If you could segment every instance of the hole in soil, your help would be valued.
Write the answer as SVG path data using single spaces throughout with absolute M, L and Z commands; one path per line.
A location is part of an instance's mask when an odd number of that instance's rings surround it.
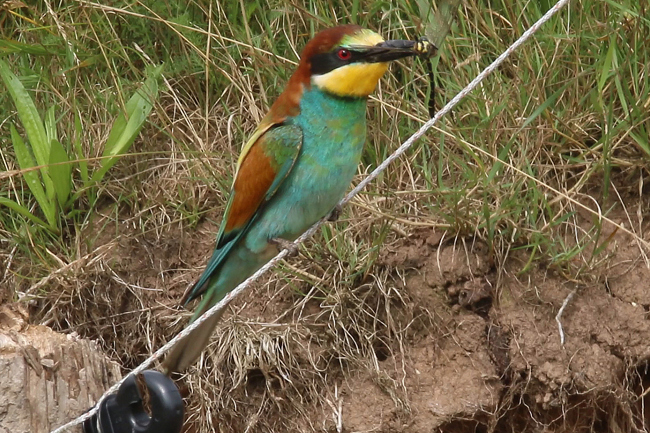
M 477 314 L 485 319 L 488 319 L 489 312 L 492 306 L 493 302 L 492 298 L 484 298 L 474 303 L 472 310 Z
M 464 283 L 462 288 L 458 291 L 457 300 L 454 300 L 452 294 L 452 303 L 457 302 L 458 304 L 466 309 L 474 312 L 486 320 L 493 303 L 493 293 L 492 286 L 487 280 L 483 281 L 478 279 L 474 279 Z
M 261 391 L 265 388 L 266 384 L 266 378 L 260 368 L 256 368 L 254 369 L 248 370 L 247 374 L 246 383 L 246 387 L 248 392 Z
M 469 419 L 456 419 L 440 426 L 438 430 L 442 433 L 487 433 L 488 429 L 486 425 L 478 421 Z
M 389 348 L 381 339 L 377 339 L 373 344 L 373 349 L 376 357 L 379 362 L 384 361 L 391 356 L 391 352 Z

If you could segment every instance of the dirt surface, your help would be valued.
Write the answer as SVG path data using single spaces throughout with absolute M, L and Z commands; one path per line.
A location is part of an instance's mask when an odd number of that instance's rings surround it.
M 411 420 L 413 431 L 490 431 L 619 431 L 631 431 L 631 418 L 639 429 L 648 428 L 650 417 L 643 407 L 650 402 L 646 394 L 642 399 L 636 394 L 650 382 L 647 369 L 650 356 L 650 322 L 647 281 L 650 276 L 636 244 L 623 235 L 617 238 L 617 257 L 611 269 L 625 268 L 626 272 L 611 272 L 603 283 L 581 286 L 540 268 L 519 277 L 508 270 L 522 268 L 516 257 L 497 272 L 483 243 L 433 247 L 429 242 L 416 242 L 398 249 L 389 255 L 392 266 L 409 268 L 404 288 L 422 309 L 431 310 L 447 332 L 432 336 L 426 329 L 417 335 L 421 337 L 406 351 L 409 362 L 405 381 L 410 392 L 414 416 Z M 370 416 L 366 410 L 367 417 L 356 426 L 352 421 L 349 429 L 387 431 L 400 430 L 378 412 Z M 566 342 L 562 343 L 556 315 L 568 298 L 561 320 Z
M 520 274 L 529 256 L 512 252 L 504 263 L 496 263 L 486 244 L 474 239 L 446 238 L 434 230 L 421 230 L 383 247 L 371 274 L 356 286 L 325 295 L 314 288 L 328 286 L 327 281 L 288 288 L 277 278 L 266 279 L 236 301 L 216 334 L 216 340 L 197 370 L 177 382 L 188 397 L 188 431 L 217 431 L 440 432 L 609 432 L 646 431 L 650 425 L 650 361 L 650 274 L 640 249 L 631 237 L 605 229 L 611 236 L 607 266 L 587 284 L 573 282 L 541 266 Z M 175 307 L 186 286 L 198 275 L 211 247 L 215 224 L 204 219 L 192 232 L 133 233 L 115 237 L 113 229 L 101 230 L 87 253 L 106 250 L 101 258 L 49 283 L 60 284 L 57 309 L 47 308 L 47 300 L 33 309 L 46 313 L 34 316 L 62 331 L 72 330 L 100 340 L 107 351 L 130 369 L 180 330 L 190 313 Z M 566 302 L 560 321 L 566 341 L 562 344 L 556 316 Z

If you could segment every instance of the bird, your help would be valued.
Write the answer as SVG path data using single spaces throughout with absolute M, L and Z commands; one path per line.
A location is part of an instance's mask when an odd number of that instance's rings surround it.
M 245 144 L 238 159 L 231 190 L 217 238 L 216 247 L 204 271 L 196 283 L 188 288 L 181 302 L 185 306 L 194 299 L 202 298 L 190 322 L 194 321 L 303 233 L 316 222 L 333 211 L 351 183 L 361 158 L 366 136 L 366 110 L 367 100 L 392 61 L 415 55 L 430 55 L 434 46 L 425 40 L 385 40 L 375 31 L 349 24 L 326 29 L 318 33 L 305 45 L 297 68 L 281 93 Z M 221 317 L 221 311 L 208 319 L 174 346 L 163 362 L 162 368 L 167 374 L 184 371 L 198 359 Z

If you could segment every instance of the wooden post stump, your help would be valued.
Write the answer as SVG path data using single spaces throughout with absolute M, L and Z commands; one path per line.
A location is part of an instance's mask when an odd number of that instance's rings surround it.
M 119 365 L 105 357 L 93 342 L 71 335 L 60 334 L 45 326 L 28 324 L 26 311 L 21 304 L 0 305 L 0 433 L 46 433 L 80 415 L 96 403 L 106 389 L 121 378 Z M 82 431 L 80 426 L 75 431 Z

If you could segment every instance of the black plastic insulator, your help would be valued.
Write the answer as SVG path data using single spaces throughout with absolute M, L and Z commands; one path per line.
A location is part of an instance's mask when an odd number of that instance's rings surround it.
M 182 429 L 184 413 L 182 398 L 178 389 L 171 379 L 158 371 L 148 370 L 142 373 L 148 392 L 149 399 L 148 404 L 150 414 L 144 409 L 143 398 L 137 384 L 135 376 L 128 377 L 115 394 L 110 395 L 101 403 L 97 414 L 84 422 L 83 427 L 84 433 L 179 433 Z

